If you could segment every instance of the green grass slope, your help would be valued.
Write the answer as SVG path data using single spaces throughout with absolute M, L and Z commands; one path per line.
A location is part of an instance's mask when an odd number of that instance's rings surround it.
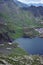
M 36 19 L 30 11 L 28 11 L 24 10 L 19 7 L 11 0 L 6 1 L 2 0 L 2 2 L 4 3 L 0 3 L 0 19 L 2 18 L 4 20 L 0 20 L 0 23 L 1 21 L 5 24 L 7 24 L 5 25 L 9 28 L 8 29 L 13 30 L 16 32 L 15 34 L 11 33 L 8 31 L 10 36 L 13 38 L 15 35 L 15 38 L 20 37 L 20 34 L 22 37 L 23 32 L 22 31 L 23 27 L 30 27 L 28 28 L 33 27 L 43 27 L 42 23 L 41 25 L 38 19 L 38 17 L 36 22 Z M 5 29 L 4 27 L 3 29 Z M 0 2 L 1 2 L 1 1 L 0 0 Z M 3 2 L 3 1 L 4 1 L 5 2 Z M 6 30 L 7 30 L 7 29 L 6 29 Z

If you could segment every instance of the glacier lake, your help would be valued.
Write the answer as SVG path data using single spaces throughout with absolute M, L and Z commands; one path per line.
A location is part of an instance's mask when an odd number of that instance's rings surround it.
M 32 38 L 19 38 L 14 41 L 15 42 L 19 43 L 19 46 L 24 49 L 27 53 L 32 54 L 36 54 L 43 55 L 43 38 L 39 38 L 38 37 L 34 38 L 30 39 Z

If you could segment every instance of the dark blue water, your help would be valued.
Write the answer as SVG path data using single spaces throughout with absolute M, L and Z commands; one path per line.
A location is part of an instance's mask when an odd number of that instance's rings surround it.
M 43 38 L 31 38 L 33 39 L 27 38 L 19 38 L 15 40 L 16 42 L 20 44 L 20 48 L 21 47 L 30 54 L 38 54 L 43 55 Z

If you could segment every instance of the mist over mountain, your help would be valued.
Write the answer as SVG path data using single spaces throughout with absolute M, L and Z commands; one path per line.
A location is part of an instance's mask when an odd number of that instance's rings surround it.
M 16 4 L 17 5 L 25 10 L 27 10 L 31 12 L 35 17 L 36 15 L 36 17 L 41 15 L 42 17 L 43 15 L 43 4 L 41 3 L 29 3 L 28 5 L 20 2 L 16 0 L 16 3 L 15 0 L 14 1 Z
M 22 9 L 30 11 L 34 16 L 40 16 L 40 15 L 43 16 L 43 4 L 40 3 L 39 4 L 33 4 L 33 5 L 31 3 L 29 5 L 27 5 L 16 0 L 0 0 L 0 8 L 3 7 L 3 5 L 5 6 L 6 5 L 7 6 L 13 9 L 12 10 L 14 10 L 14 8 L 17 8 L 18 7 L 19 9 L 21 8 Z M 5 3 L 1 5 L 1 3 Z M 19 7 L 21 7 L 19 8 Z M 4 4 L 5 4 L 5 5 Z M 36 6 L 35 5 L 36 5 Z M 37 7 L 36 7 L 37 6 Z M 1 9 L 0 10 L 1 10 Z
M 2 18 L 6 20 L 4 21 L 10 21 L 11 23 L 11 21 L 15 23 L 13 24 L 16 24 L 21 25 L 19 26 L 24 25 L 28 25 L 28 23 L 26 22 L 31 21 L 32 24 L 32 20 L 34 23 L 34 21 L 36 18 L 34 17 L 43 17 L 43 6 L 37 6 L 39 7 L 33 6 L 34 5 L 29 6 L 23 3 L 19 2 L 15 0 L 0 0 L 0 16 L 1 18 L 4 17 Z M 19 24 L 18 23 L 19 21 Z M 26 24 L 24 24 L 24 23 L 25 23 Z M 34 19 L 34 20 L 33 20 L 33 19 Z
M 15 3 L 22 7 L 24 6 L 25 7 L 31 6 L 32 5 L 38 7 L 39 6 L 43 6 L 43 3 L 41 2 L 30 2 L 28 3 L 22 2 L 18 0 L 13 0 Z

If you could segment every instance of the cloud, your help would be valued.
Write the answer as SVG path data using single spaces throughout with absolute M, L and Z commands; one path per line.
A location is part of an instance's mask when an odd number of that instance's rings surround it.
M 43 3 L 43 0 L 41 0 L 41 3 Z
M 27 4 L 32 3 L 43 3 L 43 0 L 17 0 L 19 1 Z

